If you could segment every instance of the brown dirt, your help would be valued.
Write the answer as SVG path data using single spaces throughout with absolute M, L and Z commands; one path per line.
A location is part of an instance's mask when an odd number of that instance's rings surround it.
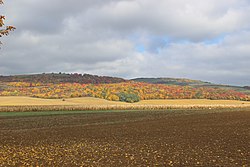
M 65 115 L 18 117 L 0 117 L 0 166 L 20 166 L 24 165 L 51 166 L 242 166 L 249 166 L 250 162 L 250 109 L 241 109 L 241 111 L 226 111 L 220 112 L 212 110 L 186 110 L 156 111 L 128 112 L 92 113 Z

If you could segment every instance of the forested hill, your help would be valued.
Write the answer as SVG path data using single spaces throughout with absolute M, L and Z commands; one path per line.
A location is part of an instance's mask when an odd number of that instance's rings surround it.
M 125 82 L 126 80 L 121 78 L 104 76 L 100 76 L 87 74 L 80 74 L 76 73 L 72 74 L 58 73 L 49 73 L 45 74 L 46 73 L 42 74 L 22 75 L 4 76 L 0 76 L 0 82 L 29 82 L 52 83 L 73 83 L 92 84 L 97 84 L 112 83 L 116 83 Z
M 92 97 L 101 98 L 114 101 L 137 102 L 141 100 L 160 99 L 210 99 L 237 100 L 243 100 L 250 101 L 250 90 L 244 87 L 221 85 L 216 85 L 211 83 L 186 79 L 162 78 L 158 79 L 148 78 L 132 80 L 127 80 L 120 78 L 83 74 L 77 74 L 51 73 L 49 74 L 17 75 L 15 76 L 0 76 L 0 96 L 24 96 L 44 98 L 59 98 L 82 97 Z
M 146 83 L 155 84 L 174 85 L 181 86 L 190 86 L 196 88 L 204 87 L 209 88 L 216 88 L 227 90 L 232 90 L 250 95 L 250 86 L 243 86 L 245 87 L 239 86 L 226 85 L 218 84 L 214 84 L 214 83 L 197 80 L 188 79 L 180 78 L 136 78 L 131 80 L 137 82 L 142 82 Z
M 208 85 L 212 84 L 210 82 L 206 82 L 198 80 L 185 79 L 181 78 L 134 78 L 136 79 L 132 79 L 132 81 L 141 82 L 156 84 L 160 84 L 175 85 L 185 86 L 190 85 Z

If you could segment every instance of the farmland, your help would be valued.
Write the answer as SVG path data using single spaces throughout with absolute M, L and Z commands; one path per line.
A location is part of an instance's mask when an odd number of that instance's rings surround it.
M 110 101 L 103 99 L 89 97 L 73 98 L 63 99 L 65 100 L 59 99 L 45 99 L 28 97 L 12 96 L 2 96 L 4 97 L 0 97 L 0 106 L 8 106 L 29 105 L 130 105 L 130 103 L 113 101 Z M 139 102 L 135 103 L 132 104 L 135 105 L 178 105 L 176 104 L 183 105 L 210 105 L 208 104 L 215 105 L 250 105 L 250 102 L 246 101 L 230 100 L 218 100 L 196 99 L 184 99 L 168 100 L 164 99 L 166 100 L 143 100 Z
M 249 129 L 250 125 L 250 110 L 246 108 L 242 109 L 200 110 L 175 110 L 151 111 L 89 112 L 82 112 L 69 114 L 51 115 L 35 115 L 27 117 L 25 116 L 0 116 L 0 166 L 109 166 L 136 166 L 140 165 L 145 166 L 235 166 L 247 166 L 250 162 L 249 158 L 250 154 L 250 148 L 248 142 L 250 139 Z
M 197 108 L 201 109 L 214 108 L 245 108 L 250 107 L 250 102 L 246 101 L 228 100 L 218 100 L 196 99 L 189 99 L 167 100 L 143 100 L 136 103 L 130 103 L 115 101 L 110 101 L 103 99 L 87 97 L 62 99 L 46 99 L 26 97 L 12 96 L 5 97 L 0 97 L 0 112 L 15 112 L 22 111 L 20 112 L 31 111 L 76 111 L 83 110 L 81 111 L 92 110 L 153 110 L 172 109 L 177 108 L 188 109 Z
M 75 98 L 70 98 L 62 100 L 63 99 L 48 99 L 36 98 L 21 96 L 4 96 L 0 97 L 0 106 L 9 106 L 28 105 L 85 105 L 83 104 L 90 105 L 107 105 L 124 104 L 128 104 L 123 102 L 118 102 L 110 101 L 103 99 L 89 97 Z
M 230 89 L 223 89 L 215 87 L 203 87 L 203 82 L 199 82 L 200 86 L 195 87 L 188 84 L 198 82 L 192 80 L 177 80 L 179 85 L 174 85 L 171 80 L 171 85 L 129 81 L 118 78 L 93 76 L 89 75 L 78 75 L 54 74 L 52 75 L 39 75 L 11 77 L 2 77 L 0 84 L 0 166 L 125 166 L 245 166 L 249 164 L 250 149 L 246 141 L 250 141 L 250 107 L 249 94 Z

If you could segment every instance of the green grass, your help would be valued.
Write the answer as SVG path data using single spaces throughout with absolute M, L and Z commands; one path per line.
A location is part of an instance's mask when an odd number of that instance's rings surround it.
M 39 111 L 31 112 L 0 112 L 0 118 L 3 117 L 23 117 L 42 116 L 52 116 L 61 115 L 80 114 L 89 114 L 108 113 L 115 113 L 134 112 L 139 112 L 143 113 L 147 112 L 151 113 L 152 112 L 167 112 L 185 114 L 196 113 L 198 113 L 196 112 L 205 114 L 217 112 L 221 112 L 240 111 L 249 111 L 249 109 L 243 108 L 231 108 L 211 109 L 197 109 L 193 108 L 195 109 L 168 109 L 148 110 L 100 110 L 76 111 L 43 111 L 37 112 Z
M 92 111 L 51 111 L 31 112 L 0 112 L 0 117 L 18 117 L 35 116 L 43 116 L 56 115 L 60 115 L 77 114 L 81 114 L 98 113 L 102 113 L 119 112 L 125 112 L 140 111 L 138 110 L 98 110 L 94 110 Z
M 88 113 L 92 113 L 109 112 L 114 112 L 112 111 L 44 111 L 40 112 L 0 112 L 0 117 L 10 117 L 14 116 L 12 117 L 19 116 L 40 116 L 57 115 L 62 115 L 73 114 Z
M 62 115 L 79 114 L 87 114 L 108 113 L 112 113 L 117 112 L 115 113 L 133 112 L 155 112 L 159 111 L 162 112 L 166 111 L 177 112 L 179 111 L 184 112 L 185 110 L 181 109 L 167 109 L 169 110 L 163 109 L 165 110 L 161 109 L 163 110 L 99 110 L 77 111 L 44 111 L 26 112 L 0 112 L 0 117 L 21 117 L 38 116 L 45 116 Z M 195 111 L 197 110 L 195 109 L 193 109 L 189 111 Z M 187 111 L 188 111 L 190 110 L 186 110 Z

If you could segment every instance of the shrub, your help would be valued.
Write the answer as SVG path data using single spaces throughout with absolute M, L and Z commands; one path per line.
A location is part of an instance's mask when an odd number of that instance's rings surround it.
M 137 94 L 129 93 L 122 92 L 118 94 L 120 101 L 132 103 L 140 101 L 140 99 L 138 95 Z

